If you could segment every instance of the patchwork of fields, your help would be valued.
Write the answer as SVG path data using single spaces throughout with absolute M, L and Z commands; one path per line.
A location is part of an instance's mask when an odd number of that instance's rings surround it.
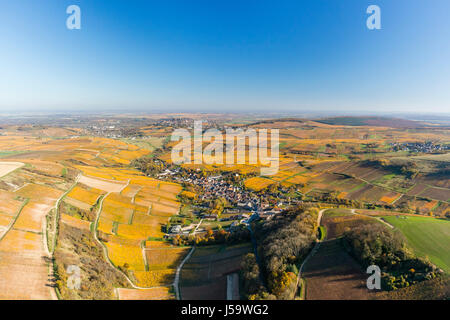
M 114 280 L 101 297 L 127 299 L 175 299 L 174 282 L 176 269 L 192 248 L 174 246 L 162 239 L 165 233 L 164 227 L 172 216 L 179 214 L 181 206 L 179 194 L 189 195 L 181 185 L 151 178 L 131 167 L 132 160 L 149 155 L 162 146 L 171 128 L 142 127 L 139 132 L 144 136 L 138 139 L 117 139 L 83 136 L 82 130 L 32 126 L 7 126 L 0 129 L 0 253 L 0 299 L 52 299 L 74 297 L 56 289 L 67 282 L 66 268 L 72 264 L 81 266 L 83 279 L 95 278 L 96 260 L 102 260 L 100 265 Z M 247 189 L 264 194 L 264 190 L 280 186 L 292 190 L 305 199 L 320 199 L 324 195 L 331 195 L 337 199 L 371 204 L 386 208 L 393 207 L 404 208 L 407 212 L 444 217 L 450 213 L 450 180 L 426 170 L 449 165 L 446 155 L 421 156 L 416 158 L 423 164 L 418 174 L 409 178 L 391 168 L 371 164 L 365 160 L 408 158 L 409 154 L 392 152 L 390 143 L 435 141 L 448 144 L 449 132 L 440 129 L 402 130 L 370 126 L 351 127 L 314 122 L 286 120 L 249 125 L 253 128 L 280 128 L 280 171 L 272 176 L 259 176 L 260 164 L 188 165 L 183 167 L 214 172 L 237 171 L 245 177 L 244 184 Z M 418 255 L 428 258 L 446 272 L 450 272 L 450 237 L 448 220 L 402 215 L 398 217 L 389 212 L 338 211 L 325 214 L 323 221 L 328 239 L 306 268 L 307 299 L 342 298 L 367 299 L 368 295 L 362 288 L 362 275 L 354 261 L 334 240 L 362 221 L 375 223 L 382 216 L 385 221 L 404 233 L 409 243 Z M 212 246 L 197 248 L 181 271 L 181 295 L 183 299 L 226 299 L 226 276 L 239 270 L 240 258 L 252 249 L 248 244 L 235 247 Z M 158 157 L 170 163 L 171 141 Z M 327 296 L 321 295 L 318 288 L 326 288 Z M 54 271 L 54 265 L 59 265 L 58 274 Z M 346 289 L 338 293 L 343 284 Z
M 51 286 L 51 272 L 50 255 L 45 243 L 46 227 L 45 218 L 63 192 L 47 186 L 29 184 L 13 193 L 3 192 L 4 196 L 15 197 L 15 207 L 7 211 L 5 216 L 10 217 L 0 239 L 0 272 L 2 276 L 0 280 L 0 298 L 9 299 L 55 299 L 55 294 Z
M 440 219 L 410 214 L 400 214 L 387 211 L 343 209 L 329 209 L 323 214 L 322 223 L 327 232 L 327 238 L 320 246 L 318 250 L 306 264 L 303 276 L 305 280 L 306 290 L 306 299 L 335 299 L 342 300 L 377 299 L 383 297 L 395 297 L 395 292 L 391 296 L 378 293 L 371 293 L 366 287 L 365 281 L 367 277 L 360 265 L 349 253 L 341 239 L 345 232 L 363 224 L 382 223 L 391 228 L 395 227 L 405 235 L 409 246 L 413 249 L 415 254 L 421 257 L 427 258 L 438 267 L 449 273 L 450 233 L 450 220 Z M 418 292 L 411 290 L 415 295 L 420 296 Z M 403 299 L 408 299 L 408 295 L 404 295 Z M 426 287 L 426 285 L 419 284 L 420 287 Z M 428 290 L 434 290 L 432 286 Z M 426 291 L 422 294 L 426 297 Z M 428 295 L 427 299 L 433 297 Z
M 444 128 L 426 128 L 406 130 L 398 128 L 359 126 L 330 125 L 306 120 L 261 121 L 242 129 L 280 129 L 280 142 L 279 170 L 275 175 L 259 177 L 260 164 L 250 164 L 248 157 L 243 164 L 227 164 L 224 157 L 224 164 L 184 164 L 184 168 L 193 169 L 199 168 L 206 171 L 236 171 L 249 176 L 245 181 L 245 187 L 253 191 L 262 192 L 274 185 L 287 188 L 294 187 L 304 196 L 316 199 L 328 194 L 342 200 L 353 201 L 381 206 L 389 206 L 401 209 L 442 216 L 450 213 L 450 179 L 444 179 L 438 174 L 430 174 L 430 167 L 443 168 L 449 159 L 443 155 L 434 155 L 414 157 L 403 151 L 393 152 L 391 145 L 408 142 L 423 143 L 430 141 L 443 144 L 450 143 L 450 133 Z M 417 176 L 410 178 L 400 172 L 396 172 L 391 168 L 368 163 L 378 159 L 408 162 L 410 158 L 422 161 Z M 170 149 L 177 143 L 172 142 L 168 144 L 169 151 L 160 158 L 171 163 Z M 204 147 L 208 144 L 204 142 Z
M 55 221 L 81 232 L 92 231 L 105 250 L 104 258 L 127 277 L 135 288 L 125 288 L 114 293 L 122 299 L 140 297 L 162 299 L 173 298 L 173 282 L 176 267 L 190 248 L 159 247 L 160 239 L 164 234 L 162 227 L 172 215 L 176 215 L 181 207 L 176 197 L 182 190 L 180 185 L 160 181 L 143 176 L 140 172 L 129 168 L 130 161 L 150 153 L 150 149 L 114 139 L 78 137 L 68 132 L 59 132 L 64 138 L 53 139 L 51 130 L 41 139 L 32 134 L 23 136 L 11 129 L 7 138 L 0 135 L 0 150 L 5 150 L 4 161 L 0 163 L 0 196 L 2 200 L 0 204 L 0 267 L 2 276 L 0 282 L 0 298 L 13 299 L 47 299 L 56 298 L 51 259 L 53 250 L 50 238 L 55 236 Z M 156 288 L 142 290 L 136 288 Z

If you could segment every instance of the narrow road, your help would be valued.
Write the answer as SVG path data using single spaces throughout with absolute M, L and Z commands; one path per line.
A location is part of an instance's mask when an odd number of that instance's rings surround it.
M 76 178 L 74 184 L 59 198 L 57 200 L 53 208 L 51 208 L 55 210 L 54 215 L 53 230 L 48 230 L 47 220 L 45 216 L 43 219 L 43 234 L 44 248 L 48 257 L 51 258 L 51 262 L 49 264 L 49 275 L 55 276 L 54 273 L 54 254 L 56 246 L 57 238 L 58 234 L 57 233 L 57 227 L 59 215 L 59 205 L 63 198 L 77 185 L 80 175 L 80 173 Z M 48 244 L 47 232 L 52 235 L 52 248 L 50 248 Z M 58 300 L 58 296 L 56 293 L 56 286 L 51 292 L 53 300 Z
M 155 288 L 168 287 L 166 286 L 142 287 L 135 285 L 131 279 L 123 271 L 119 269 L 115 266 L 114 265 L 109 258 L 108 253 L 106 246 L 102 243 L 98 237 L 97 232 L 98 225 L 104 201 L 111 192 L 108 192 L 101 200 L 99 205 L 99 209 L 97 211 L 96 218 L 94 222 L 93 233 L 95 240 L 99 243 L 102 248 L 105 260 L 106 260 L 111 267 L 117 270 L 124 275 L 125 278 L 130 285 L 133 289 L 151 289 Z M 127 186 L 126 184 L 122 190 L 126 187 L 127 187 L 130 181 L 128 181 Z
M 302 273 L 303 270 L 305 265 L 312 256 L 316 253 L 320 246 L 321 242 L 318 238 L 314 247 L 308 255 L 304 260 L 301 265 L 298 271 L 297 282 L 296 290 L 294 296 L 294 297 L 297 295 L 298 287 L 301 277 Z M 320 227 L 321 221 L 323 214 L 323 212 L 327 210 L 328 208 L 327 209 L 323 209 L 319 211 L 317 221 L 317 226 Z
M 195 228 L 193 232 L 194 236 L 195 235 L 203 220 L 204 219 L 201 219 Z
M 98 237 L 97 232 L 98 225 L 104 201 L 111 192 L 109 192 L 101 199 L 97 213 L 96 218 L 94 222 L 93 233 L 94 237 L 97 242 L 102 248 L 104 255 L 105 260 L 108 262 L 111 267 L 117 270 L 124 275 L 125 278 L 130 285 L 135 289 L 148 289 L 150 288 L 140 287 L 134 284 L 124 272 L 116 267 L 110 260 L 108 254 L 108 252 L 106 246 L 102 243 Z
M 28 202 L 28 200 L 27 200 L 23 202 L 15 217 L 13 219 L 9 224 L 7 227 L 3 227 L 2 230 L 3 233 L 0 233 L 0 242 L 12 228 L 19 216 L 25 206 Z
M 376 219 L 388 227 L 392 229 L 394 229 L 394 226 L 390 224 L 383 219 L 379 217 L 375 217 Z
M 379 217 L 374 217 L 366 214 L 360 213 L 359 213 L 360 215 L 364 215 L 364 216 L 373 218 L 377 220 L 382 223 L 388 227 L 392 229 L 394 229 L 394 226 L 390 224 L 383 219 Z M 355 209 L 351 209 L 351 213 L 353 214 L 357 214 L 355 211 Z
M 55 210 L 53 225 L 53 229 L 51 232 L 53 237 L 52 240 L 52 248 L 48 248 L 48 243 L 46 240 L 46 250 L 53 254 L 55 250 L 57 238 L 57 234 L 56 233 L 59 214 L 59 205 L 62 200 L 78 183 L 80 176 L 80 174 L 78 174 L 73 185 L 57 200 L 53 209 Z
M 176 296 L 176 300 L 181 300 L 180 292 L 179 287 L 179 283 L 180 275 L 182 268 L 191 256 L 195 250 L 195 246 L 194 245 L 188 254 L 183 260 L 177 268 L 175 278 L 173 284 Z

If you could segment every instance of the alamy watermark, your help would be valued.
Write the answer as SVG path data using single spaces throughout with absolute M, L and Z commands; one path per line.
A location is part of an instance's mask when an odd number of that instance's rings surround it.
M 68 274 L 67 285 L 68 288 L 74 290 L 80 290 L 81 286 L 81 270 L 79 266 L 75 265 L 69 265 L 67 268 L 66 273 Z
M 381 272 L 380 268 L 376 265 L 372 265 L 367 268 L 366 273 L 372 275 L 368 277 L 366 284 L 368 289 L 371 290 L 381 290 Z
M 244 129 L 240 128 L 236 129 L 228 128 L 223 133 L 213 127 L 203 132 L 202 121 L 194 121 L 193 135 L 186 129 L 176 129 L 171 136 L 171 141 L 181 141 L 173 147 L 171 155 L 172 162 L 179 165 L 181 164 L 236 165 L 242 164 L 261 165 L 260 172 L 263 176 L 275 175 L 279 169 L 279 129 L 271 129 L 269 134 L 269 130 L 265 129 L 260 129 L 256 130 L 251 128 Z M 210 142 L 204 149 L 203 142 Z
M 66 21 L 66 27 L 70 30 L 80 30 L 81 28 L 81 10 L 79 6 L 77 5 L 71 5 L 67 7 L 66 12 L 69 16 Z
M 70 30 L 81 30 L 81 8 L 77 5 L 71 5 L 67 7 L 66 12 L 69 15 L 66 20 L 66 27 Z M 381 8 L 377 5 L 369 5 L 366 10 L 366 13 L 371 15 L 366 19 L 366 25 L 369 30 L 381 30 Z
M 371 15 L 366 19 L 366 25 L 369 30 L 380 30 L 381 28 L 381 10 L 379 6 L 377 5 L 371 5 L 367 8 L 366 13 Z

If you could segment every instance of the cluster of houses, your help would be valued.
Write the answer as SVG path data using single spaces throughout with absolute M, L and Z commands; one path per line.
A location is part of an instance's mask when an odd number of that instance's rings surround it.
M 161 118 L 163 119 L 158 119 L 153 125 L 157 127 L 162 127 L 183 128 L 188 129 L 188 130 L 193 128 L 194 120 L 195 119 L 185 118 Z M 220 128 L 220 125 L 215 121 L 211 119 L 203 119 L 202 121 L 202 125 L 204 129 L 213 128 Z
M 156 176 L 160 179 L 169 179 L 181 183 L 189 183 L 201 187 L 202 191 L 199 195 L 198 199 L 207 201 L 219 198 L 225 198 L 232 208 L 226 208 L 223 213 L 223 217 L 218 216 L 217 214 L 209 213 L 198 214 L 201 219 L 208 221 L 232 222 L 227 229 L 231 231 L 237 226 L 242 225 L 248 225 L 252 220 L 259 219 L 269 220 L 276 214 L 281 212 L 281 208 L 292 203 L 289 198 L 284 204 L 281 200 L 274 204 L 270 204 L 265 199 L 251 191 L 242 188 L 226 181 L 222 175 L 205 177 L 195 172 L 188 172 L 184 171 L 178 167 L 174 168 L 166 169 L 161 173 Z M 197 224 L 185 227 L 178 225 L 173 225 L 168 232 L 167 237 L 172 237 L 178 235 L 185 235 L 194 232 L 204 232 Z
M 247 210 L 256 210 L 260 205 L 260 198 L 249 191 L 245 190 L 238 186 L 235 186 L 223 180 L 221 175 L 207 177 L 203 177 L 193 173 L 189 173 L 185 175 L 177 175 L 181 170 L 177 168 L 172 170 L 167 169 L 157 176 L 159 178 L 163 178 L 169 176 L 174 180 L 181 183 L 184 182 L 203 187 L 202 193 L 199 196 L 199 200 L 208 200 L 220 198 L 225 198 L 229 204 L 237 204 L 237 206 Z
M 223 228 L 227 230 L 233 232 L 233 229 L 241 225 L 249 225 L 251 221 L 256 220 L 269 220 L 276 214 L 280 213 L 282 210 L 266 209 L 268 210 L 263 210 L 245 213 L 240 214 L 228 217 L 220 218 L 216 216 L 202 216 L 202 220 L 218 220 L 222 222 L 231 221 L 233 222 L 227 227 Z M 170 238 L 174 237 L 178 235 L 185 235 L 200 233 L 204 232 L 206 231 L 200 228 L 199 229 L 201 222 L 197 224 L 192 224 L 189 226 L 183 227 L 180 225 L 172 225 L 165 236 L 166 238 Z
M 420 153 L 431 153 L 442 152 L 450 150 L 450 145 L 446 145 L 436 144 L 432 142 L 408 142 L 406 143 L 392 143 L 390 144 L 394 151 L 404 151 Z

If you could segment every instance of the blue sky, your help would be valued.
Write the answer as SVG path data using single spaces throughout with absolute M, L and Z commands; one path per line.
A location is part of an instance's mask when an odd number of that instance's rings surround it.
M 298 0 L 288 1 L 240 0 L 130 1 L 0 0 L 0 113 L 12 111 L 109 111 L 184 112 L 276 112 L 337 111 L 351 113 L 450 112 L 450 0 L 423 1 L 419 0 Z M 82 30 L 66 29 L 66 7 L 72 4 L 80 5 L 82 15 Z M 369 31 L 366 27 L 366 8 L 371 4 L 380 5 L 382 30 Z

